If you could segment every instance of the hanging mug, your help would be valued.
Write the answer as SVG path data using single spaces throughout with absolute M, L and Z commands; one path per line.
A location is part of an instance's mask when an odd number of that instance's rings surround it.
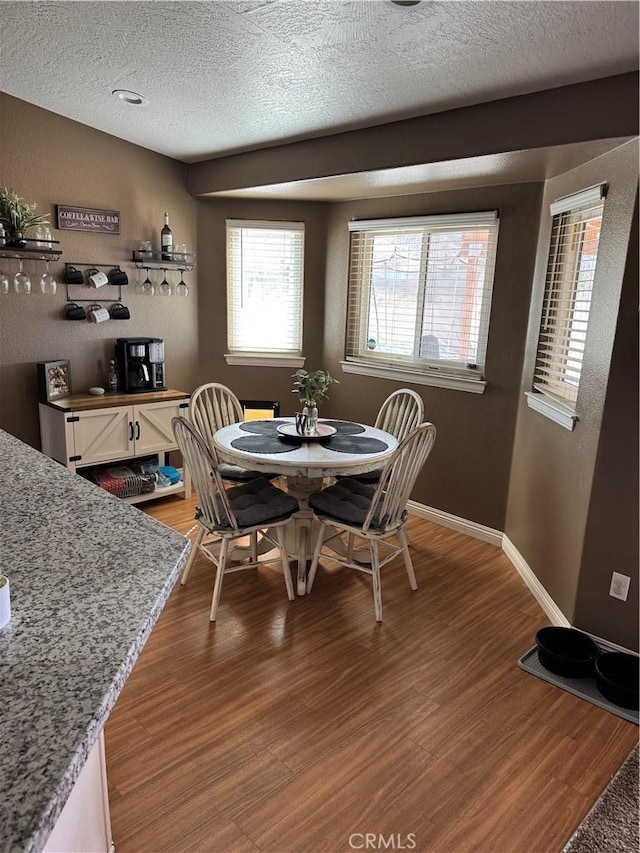
M 82 272 L 71 265 L 66 265 L 65 270 L 65 280 L 67 284 L 84 284 L 84 277 Z
M 99 323 L 106 321 L 110 319 L 110 313 L 106 308 L 102 308 L 99 304 L 91 304 L 87 311 L 87 318 L 90 322 Z
M 110 283 L 115 286 L 125 286 L 129 284 L 129 280 L 126 272 L 118 268 L 114 268 L 110 273 L 109 277 L 110 279 Z
M 85 309 L 80 306 L 76 303 L 72 302 L 66 306 L 66 320 L 85 320 L 86 316 Z
M 97 288 L 107 284 L 109 280 L 106 274 L 96 268 L 92 268 L 88 270 L 88 274 L 89 282 L 92 287 Z
M 130 312 L 127 306 L 126 306 L 121 303 L 117 302 L 111 305 L 110 312 L 111 319 L 124 320 L 130 319 Z

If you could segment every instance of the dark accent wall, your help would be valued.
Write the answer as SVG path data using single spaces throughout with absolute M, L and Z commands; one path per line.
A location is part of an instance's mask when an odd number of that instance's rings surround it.
M 434 449 L 417 482 L 413 498 L 420 502 L 498 530 L 503 530 L 523 352 L 536 247 L 542 184 L 523 184 L 345 202 L 331 207 L 327 259 L 325 348 L 324 363 L 341 382 L 332 388 L 329 409 L 333 416 L 374 422 L 379 405 L 401 382 L 343 373 L 339 363 L 344 357 L 344 349 L 349 247 L 348 220 L 380 218 L 499 210 L 499 232 L 485 377 L 488 383 L 484 395 L 423 385 L 409 385 L 423 398 L 426 419 L 436 424 L 438 435 Z
M 602 483 L 594 482 L 594 471 L 608 383 L 617 381 L 610 372 L 612 355 L 638 177 L 638 148 L 636 140 L 548 182 L 545 189 L 538 249 L 517 426 L 513 448 L 513 457 L 505 531 L 541 583 L 567 618 L 573 620 L 586 534 L 608 537 L 607 530 L 592 531 L 597 515 L 589 515 L 589 507 Z M 577 408 L 579 419 L 572 433 L 526 406 L 524 392 L 531 389 L 547 261 L 551 220 L 549 205 L 553 200 L 602 182 L 608 185 Z M 627 418 L 633 418 L 633 400 L 637 398 L 637 387 L 628 387 Z M 625 465 L 631 458 L 623 446 L 616 449 Z M 618 493 L 619 509 L 623 511 L 626 486 Z M 592 603 L 595 608 L 604 602 L 599 594 Z M 634 557 L 630 552 L 624 563 Z
M 0 297 L 0 426 L 34 447 L 40 447 L 37 395 L 36 361 L 70 360 L 73 391 L 86 392 L 93 385 L 105 386 L 108 361 L 113 355 L 116 337 L 149 336 L 165 339 L 167 381 L 170 387 L 193 391 L 198 356 L 196 272 L 185 275 L 191 291 L 189 298 L 135 296 L 134 285 L 143 273 L 131 263 L 132 250 L 142 240 L 151 240 L 157 249 L 164 211 L 169 211 L 175 241 L 196 249 L 196 203 L 187 190 L 188 166 L 9 96 L 0 93 L 1 122 L 0 127 L 0 185 L 11 187 L 27 201 L 38 201 L 38 212 L 50 214 L 54 239 L 59 240 L 63 254 L 60 262 L 50 264 L 59 283 L 56 296 L 44 296 L 37 291 L 44 263 L 29 259 L 24 265 L 34 284 L 31 295 L 11 293 Z M 128 273 L 130 284 L 122 289 L 123 302 L 130 308 L 131 320 L 96 323 L 62 320 L 66 303 L 63 269 L 65 261 L 118 264 Z M 55 229 L 55 204 L 120 210 L 121 235 L 113 235 Z M 71 298 L 94 298 L 99 303 L 108 290 L 70 287 Z M 0 266 L 12 279 L 19 266 L 16 260 L 0 259 Z M 151 274 L 157 286 L 162 278 L 162 271 Z M 180 278 L 176 272 L 167 275 L 174 285 Z
M 226 382 L 242 397 L 280 400 L 284 414 L 294 407 L 290 368 L 229 367 L 226 363 L 225 218 L 295 218 L 306 222 L 304 345 L 307 368 L 328 367 L 340 380 L 323 407 L 323 415 L 373 420 L 382 400 L 401 383 L 342 374 L 338 363 L 343 356 L 349 219 L 492 209 L 500 210 L 500 233 L 487 362 L 488 388 L 483 396 L 419 385 L 427 418 L 438 425 L 438 442 L 413 495 L 418 502 L 506 532 L 564 614 L 599 635 L 630 646 L 637 635 L 637 535 L 626 520 L 637 514 L 637 450 L 629 449 L 637 423 L 637 377 L 622 357 L 631 344 L 628 310 L 636 311 L 637 271 L 631 260 L 638 242 L 627 251 L 637 184 L 637 142 L 543 184 L 518 184 L 354 201 L 336 204 L 191 197 L 206 192 L 588 140 L 633 135 L 638 133 L 638 74 L 634 73 L 349 133 L 222 158 L 190 167 L 2 94 L 0 182 L 52 214 L 56 203 L 121 210 L 122 233 L 119 237 L 55 231 L 67 260 L 121 263 L 130 274 L 132 285 L 123 295 L 133 319 L 96 325 L 60 320 L 66 302 L 63 286 L 55 297 L 10 295 L 0 298 L 0 427 L 39 447 L 35 361 L 69 358 L 75 391 L 102 382 L 116 336 L 151 335 L 166 339 L 168 384 L 188 391 L 209 380 Z M 610 185 L 577 428 L 572 434 L 525 407 L 522 392 L 530 387 L 549 231 L 548 201 L 604 179 Z M 133 285 L 140 273 L 127 261 L 139 240 L 157 240 L 163 211 L 169 210 L 176 240 L 197 249 L 197 272 L 187 278 L 192 294 L 186 299 L 134 296 Z M 613 568 L 633 577 L 627 608 L 604 594 Z M 2 260 L 1 267 L 13 276 L 17 262 Z M 43 269 L 31 264 L 35 284 Z M 608 530 L 618 530 L 614 549 Z M 61 276 L 62 263 L 52 269 Z
M 227 348 L 226 263 L 226 219 L 303 221 L 305 225 L 303 348 L 307 365 L 321 366 L 325 324 L 324 297 L 326 254 L 326 220 L 328 205 L 321 203 L 304 203 L 233 199 L 199 199 L 198 204 L 198 228 L 199 262 L 202 276 L 199 297 L 198 334 L 200 342 L 196 374 L 198 383 L 213 381 L 230 385 L 239 398 L 276 400 L 280 402 L 282 415 L 294 414 L 297 398 L 292 392 L 294 367 L 228 366 L 224 357 Z
M 639 434 L 638 353 L 639 349 L 638 318 L 639 289 L 638 284 L 638 203 L 637 196 L 618 316 L 603 418 L 600 432 L 579 577 L 574 618 L 577 627 L 631 649 L 638 650 L 639 634 L 638 605 L 639 543 Z M 626 603 L 608 595 L 613 570 L 632 578 Z

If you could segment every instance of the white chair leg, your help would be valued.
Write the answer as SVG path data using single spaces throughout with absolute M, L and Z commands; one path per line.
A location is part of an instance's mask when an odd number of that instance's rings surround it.
M 307 595 L 311 592 L 318 566 L 320 554 L 325 535 L 325 525 L 320 523 L 318 532 L 315 543 L 312 561 L 307 577 L 306 588 Z
M 282 560 L 282 565 L 284 577 L 288 598 L 292 602 L 295 598 L 295 596 L 292 579 L 290 570 L 285 538 L 284 528 L 280 526 L 276 528 L 276 536 Z
M 409 549 L 408 540 L 404 528 L 400 528 L 398 532 L 398 537 L 400 540 L 403 550 L 403 557 L 406 569 L 409 579 L 410 586 L 412 590 L 417 590 L 417 583 L 413 566 Z
M 191 550 L 188 558 L 182 573 L 180 581 L 181 585 L 186 585 L 189 574 L 193 563 L 198 552 L 206 531 L 204 527 L 200 526 L 199 525 L 197 534 L 192 544 Z
M 225 568 L 229 541 L 226 537 L 222 537 L 221 542 L 216 575 L 214 586 L 210 615 L 210 621 L 214 622 L 216 618 Z
M 347 558 L 346 556 L 348 562 L 353 562 L 354 556 L 354 535 L 349 532 L 347 540 Z
M 379 557 L 378 544 L 377 540 L 371 540 L 371 571 L 373 586 L 374 603 L 376 620 L 378 622 L 382 621 L 381 580 L 380 575 Z

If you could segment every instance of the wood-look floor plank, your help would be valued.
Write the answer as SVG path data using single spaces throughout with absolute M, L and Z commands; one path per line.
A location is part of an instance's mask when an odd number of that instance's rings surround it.
M 287 601 L 281 574 L 267 567 L 226 577 L 216 625 L 207 621 L 213 582 L 213 567 L 203 558 L 196 559 L 187 587 L 176 586 L 114 709 L 105 729 L 114 839 L 119 853 L 181 853 L 190 849 L 206 853 L 340 853 L 354 850 L 368 832 L 427 853 L 530 853 L 559 851 L 637 739 L 637 727 L 521 671 L 516 662 L 534 643 L 536 631 L 548 621 L 503 553 L 497 548 L 413 517 L 407 525 L 419 588 L 411 591 L 401 559 L 383 569 L 383 624 L 375 623 L 370 579 L 358 573 L 321 564 L 312 595 Z M 144 505 L 144 511 L 185 534 L 193 524 L 194 501 L 172 498 Z

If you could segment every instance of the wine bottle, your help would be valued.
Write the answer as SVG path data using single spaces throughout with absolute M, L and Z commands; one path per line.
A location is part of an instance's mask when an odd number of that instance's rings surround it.
M 169 226 L 169 214 L 165 211 L 164 218 L 164 225 L 161 231 L 161 254 L 162 260 L 173 260 L 173 237 L 172 232 Z

